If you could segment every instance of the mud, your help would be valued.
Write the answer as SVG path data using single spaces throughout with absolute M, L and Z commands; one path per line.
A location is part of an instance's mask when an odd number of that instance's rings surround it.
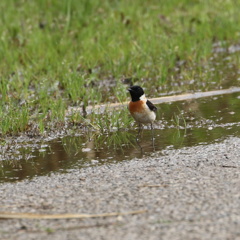
M 72 170 L 68 173 L 63 174 L 57 173 L 15 183 L 5 183 L 0 185 L 1 212 L 21 212 L 54 214 L 59 213 L 80 213 L 97 214 L 111 212 L 125 212 L 139 210 L 148 210 L 144 214 L 88 219 L 50 220 L 1 220 L 0 227 L 1 239 L 59 239 L 151 239 L 240 239 L 240 216 L 239 212 L 240 204 L 240 138 L 232 137 L 222 142 L 204 146 L 188 147 L 176 150 L 163 150 L 161 154 L 157 152 L 148 157 L 114 164 L 107 164 L 99 166 Z

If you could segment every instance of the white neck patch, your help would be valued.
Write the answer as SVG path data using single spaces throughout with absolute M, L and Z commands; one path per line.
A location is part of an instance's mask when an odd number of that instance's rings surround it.
M 140 98 L 140 100 L 146 100 L 146 97 L 144 93 Z

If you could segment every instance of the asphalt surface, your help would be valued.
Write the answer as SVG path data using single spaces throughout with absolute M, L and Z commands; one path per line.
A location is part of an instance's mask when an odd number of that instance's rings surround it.
M 151 240 L 168 239 L 174 240 L 203 239 L 240 239 L 240 138 L 230 138 L 220 143 L 154 153 L 151 157 L 140 159 L 135 159 L 117 164 L 106 165 L 92 168 L 77 169 L 65 174 L 54 174 L 14 183 L 4 183 L 0 185 L 0 212 L 58 214 L 56 213 L 78 213 L 97 214 L 115 212 L 125 212 L 146 210 L 146 212 L 121 216 L 80 219 L 53 219 L 49 220 L 29 219 L 0 219 L 0 239 L 26 240 L 31 239 L 57 240 L 86 239 L 128 240 L 143 239 Z

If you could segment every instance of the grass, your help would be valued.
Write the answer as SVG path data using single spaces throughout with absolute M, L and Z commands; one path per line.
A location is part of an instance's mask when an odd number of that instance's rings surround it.
M 215 61 L 224 59 L 229 53 L 214 54 L 214 43 L 225 49 L 232 45 L 239 43 L 239 24 L 240 18 L 238 1 L 179 0 L 163 1 L 152 0 L 148 1 L 139 0 L 135 1 L 65 0 L 61 1 L 53 0 L 41 0 L 37 1 L 23 0 L 1 0 L 0 5 L 2 11 L 0 29 L 1 34 L 0 43 L 0 111 L 1 115 L 0 130 L 1 136 L 34 130 L 40 135 L 66 123 L 65 110 L 70 106 L 80 106 L 84 108 L 88 105 L 110 102 L 124 101 L 129 98 L 126 92 L 128 84 L 124 84 L 122 80 L 127 78 L 129 83 L 143 85 L 152 97 L 159 96 L 161 92 L 173 92 L 196 91 L 200 89 L 206 90 L 223 87 L 225 83 L 225 78 L 229 76 L 226 72 L 217 71 L 213 73 L 207 70 L 213 68 L 211 58 L 216 57 Z M 95 115 L 89 116 L 88 122 L 100 128 L 102 132 L 129 126 L 129 121 L 126 109 L 119 120 L 119 115 L 109 114 L 102 117 Z M 230 62 L 234 66 L 235 78 L 239 68 L 239 59 L 238 54 L 232 54 Z M 76 119 L 81 125 L 86 125 L 86 119 L 78 115 Z M 194 84 L 187 84 L 194 79 Z

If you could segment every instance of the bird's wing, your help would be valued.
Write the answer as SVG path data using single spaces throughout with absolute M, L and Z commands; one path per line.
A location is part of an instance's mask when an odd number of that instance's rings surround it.
M 148 100 L 147 101 L 146 103 L 150 110 L 156 112 L 157 111 L 157 107 L 155 107 L 153 103 Z

